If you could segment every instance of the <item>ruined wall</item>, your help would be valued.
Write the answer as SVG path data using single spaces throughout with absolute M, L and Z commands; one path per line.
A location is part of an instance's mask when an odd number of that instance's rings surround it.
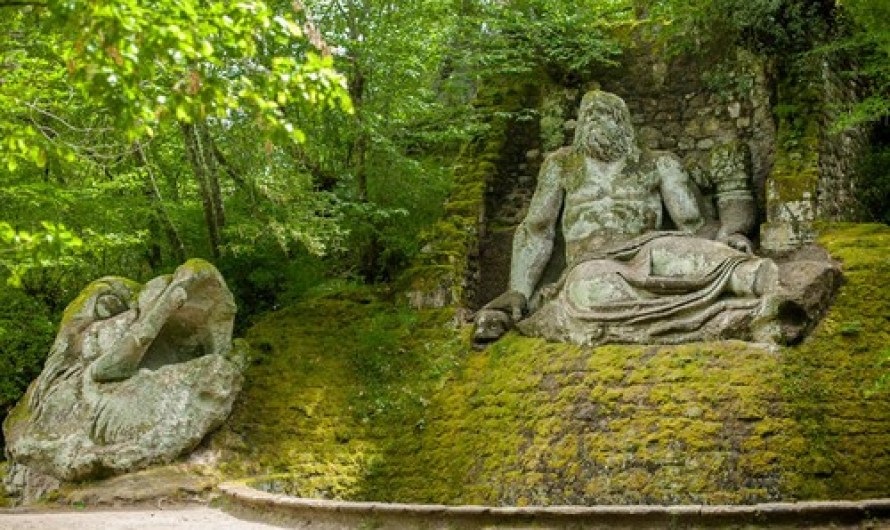
M 861 215 L 856 200 L 856 165 L 868 146 L 868 130 L 864 126 L 835 133 L 835 124 L 842 106 L 856 98 L 858 87 L 840 74 L 845 68 L 839 58 L 832 62 L 813 58 L 799 61 L 778 83 L 775 110 L 778 122 L 775 163 L 768 179 L 766 202 L 767 218 L 761 229 L 762 246 L 766 251 L 784 252 L 814 241 L 817 236 L 816 221 L 850 221 L 859 219 Z
M 480 289 L 497 282 L 482 279 L 483 274 L 497 274 L 504 266 L 484 266 L 487 259 L 502 260 L 499 253 L 484 254 L 493 241 L 489 233 L 497 228 L 485 220 L 492 218 L 490 211 L 498 212 L 503 200 L 491 201 L 492 197 L 507 197 L 513 188 L 523 183 L 519 172 L 530 173 L 526 167 L 520 169 L 526 148 L 526 138 L 536 139 L 537 122 L 523 119 L 527 110 L 537 107 L 539 94 L 536 84 L 527 80 L 510 80 L 481 88 L 475 104 L 486 125 L 484 132 L 467 145 L 455 163 L 452 191 L 445 205 L 443 217 L 424 235 L 421 253 L 412 266 L 400 279 L 399 291 L 406 292 L 410 306 L 417 308 L 440 308 L 455 304 L 469 306 L 482 296 Z
M 839 64 L 831 66 L 822 64 L 825 77 L 825 98 L 828 103 L 821 110 L 822 135 L 820 145 L 819 173 L 820 177 L 817 189 L 817 208 L 816 215 L 818 219 L 832 221 L 848 221 L 860 219 L 859 205 L 856 198 L 857 192 L 856 165 L 869 146 L 869 129 L 864 126 L 851 128 L 838 132 L 831 131 L 838 114 L 837 104 L 855 101 L 861 90 L 856 82 L 843 77 L 839 72 L 850 68 Z
M 765 182 L 772 165 L 775 139 L 775 128 L 771 114 L 769 67 L 764 61 L 742 51 L 738 52 L 735 65 L 731 71 L 714 70 L 716 65 L 681 57 L 666 61 L 664 52 L 641 45 L 629 51 L 618 68 L 604 72 L 598 79 L 603 89 L 613 92 L 624 98 L 633 118 L 641 144 L 648 148 L 672 151 L 684 159 L 684 165 L 705 192 L 710 192 L 709 163 L 710 152 L 714 147 L 729 143 L 742 142 L 751 150 L 753 167 L 752 177 L 758 204 L 763 204 Z

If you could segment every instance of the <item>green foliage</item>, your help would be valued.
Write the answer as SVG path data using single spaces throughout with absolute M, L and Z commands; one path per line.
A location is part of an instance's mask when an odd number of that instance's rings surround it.
M 843 38 L 838 40 L 829 50 L 839 49 L 854 57 L 855 61 L 851 74 L 866 86 L 864 97 L 849 108 L 847 114 L 837 123 L 837 129 L 881 120 L 890 116 L 890 5 L 881 0 L 849 0 L 842 3 L 842 14 L 846 32 Z
M 890 172 L 890 147 L 886 146 L 876 148 L 866 154 L 859 166 L 857 172 L 859 179 L 857 186 L 857 196 L 868 217 L 875 221 L 890 224 Z
M 0 222 L 0 267 L 5 268 L 8 275 L 7 282 L 11 287 L 21 287 L 22 277 L 32 269 L 46 267 L 69 267 L 83 247 L 83 241 L 63 225 L 43 221 L 39 231 L 29 232 L 14 229 L 9 223 Z
M 324 261 L 317 256 L 312 255 L 301 249 L 295 249 L 288 253 L 276 248 L 260 245 L 252 251 L 229 256 L 220 261 L 219 268 L 233 293 L 239 310 L 236 316 L 236 328 L 239 333 L 258 316 L 266 312 L 276 310 L 294 303 L 305 293 L 324 281 L 329 272 Z
M 248 169 L 243 177 L 251 180 L 249 189 L 235 191 L 227 202 L 228 220 L 226 230 L 225 258 L 257 253 L 258 247 L 276 253 L 290 254 L 299 247 L 319 257 L 341 249 L 345 238 L 344 229 L 341 225 L 341 207 L 336 197 L 329 192 L 320 192 L 313 189 L 311 176 L 304 173 L 289 173 L 294 170 L 287 163 L 271 158 L 255 160 L 263 174 Z
M 471 87 L 454 80 L 443 63 L 450 61 L 449 43 L 457 21 L 449 3 L 436 0 L 349 0 L 338 3 L 307 1 L 307 9 L 348 79 L 348 89 L 356 114 L 307 122 L 307 133 L 317 141 L 292 154 L 297 163 L 306 168 L 320 188 L 332 191 L 336 198 L 336 215 L 343 230 L 342 251 L 336 254 L 336 271 L 375 282 L 392 278 L 417 249 L 416 233 L 438 217 L 448 186 L 448 167 L 461 143 L 465 141 L 474 124 L 469 101 Z
M 620 53 L 620 47 L 612 31 L 616 26 L 630 24 L 634 21 L 631 2 L 619 0 L 601 1 L 523 0 L 505 4 L 478 2 L 464 24 L 467 53 L 466 60 L 471 68 L 481 71 L 485 76 L 522 75 L 531 73 L 546 72 L 556 81 L 578 82 L 587 79 L 593 66 L 612 63 Z
M 131 139 L 153 135 L 159 121 L 167 116 L 189 123 L 210 117 L 227 118 L 233 113 L 245 113 L 254 117 L 260 132 L 283 131 L 299 143 L 306 138 L 297 125 L 288 120 L 282 108 L 291 105 L 328 105 L 349 108 L 344 79 L 333 68 L 331 57 L 306 50 L 303 32 L 293 13 L 275 12 L 264 1 L 236 2 L 160 1 L 149 5 L 133 0 L 109 2 L 85 2 L 73 0 L 57 0 L 48 6 L 62 33 L 72 36 L 61 57 L 73 78 L 116 114 L 121 127 Z
M 48 307 L 20 290 L 0 285 L 0 415 L 4 416 L 25 391 L 28 385 L 40 372 L 51 345 L 55 332 L 55 326 Z
M 79 106 L 83 101 L 72 95 L 66 82 L 64 70 L 58 60 L 57 51 L 60 41 L 58 35 L 48 29 L 47 21 L 34 9 L 26 8 L 19 10 L 2 9 L 0 32 L 5 35 L 0 44 L 0 75 L 4 81 L 0 85 L 0 155 L 3 159 L 3 168 L 13 173 L 23 164 L 45 167 L 53 156 L 68 158 L 75 156 L 66 134 L 76 130 L 83 135 L 89 132 L 64 119 L 62 109 L 63 104 Z
M 650 20 L 662 28 L 660 33 L 672 50 L 679 53 L 690 52 L 726 63 L 732 63 L 735 46 L 741 46 L 756 53 L 773 58 L 783 72 L 793 71 L 799 62 L 806 62 L 812 59 L 829 62 L 834 70 L 846 69 L 849 77 L 865 87 L 860 99 L 849 106 L 834 126 L 836 130 L 882 119 L 890 113 L 890 8 L 884 0 L 714 0 L 652 0 Z
M 236 236 L 260 234 L 288 245 L 295 242 L 319 253 L 330 228 L 317 220 L 325 216 L 309 185 L 293 186 L 294 168 L 281 165 L 277 153 L 306 140 L 301 122 L 327 109 L 351 110 L 344 79 L 333 67 L 333 59 L 316 37 L 304 34 L 297 3 L 275 10 L 264 2 L 157 2 L 149 6 L 134 2 L 57 1 L 3 10 L 12 16 L 0 22 L 11 38 L 0 45 L 4 82 L 0 84 L 0 153 L 5 154 L 7 174 L 0 173 L 4 195 L 11 196 L 10 211 L 0 211 L 0 218 L 27 225 L 63 220 L 18 205 L 30 200 L 44 204 L 56 200 L 87 214 L 63 221 L 78 233 L 94 232 L 106 240 L 119 233 L 140 234 L 149 266 L 155 268 L 184 259 L 186 254 L 207 255 L 207 241 L 195 236 L 203 222 L 218 237 L 226 223 L 222 211 L 238 190 L 253 194 L 253 204 L 265 209 L 272 231 L 251 228 L 248 217 L 235 218 L 245 226 L 233 227 L 232 253 L 245 242 Z M 201 132 L 198 157 L 184 174 L 182 160 L 191 160 L 186 124 Z M 228 158 L 240 163 L 238 151 L 260 154 L 243 165 L 228 165 Z M 218 254 L 225 241 L 211 240 L 210 253 Z M 220 171 L 232 180 L 220 183 Z M 44 196 L 31 192 L 42 185 Z M 211 220 L 206 214 L 210 211 L 221 214 Z M 61 217 L 68 213 L 49 208 Z
M 810 51 L 816 44 L 825 42 L 835 34 L 834 20 L 835 0 L 656 0 L 653 4 L 653 19 L 663 25 L 670 45 L 676 50 L 704 54 L 725 54 L 732 51 L 733 46 L 740 45 L 752 51 L 780 57 L 789 57 L 796 53 Z

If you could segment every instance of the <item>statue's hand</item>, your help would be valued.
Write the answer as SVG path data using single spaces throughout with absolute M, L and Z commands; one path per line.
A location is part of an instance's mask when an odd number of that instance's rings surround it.
M 495 341 L 512 328 L 516 321 L 520 320 L 525 315 L 527 308 L 527 301 L 525 296 L 517 291 L 509 291 L 496 298 L 476 313 L 474 321 L 473 343 L 475 347 L 480 348 L 491 342 Z
M 484 310 L 497 310 L 506 313 L 514 322 L 522 319 L 527 311 L 527 301 L 526 296 L 519 292 L 514 290 L 510 290 L 502 294 L 484 306 Z
M 753 243 L 745 236 L 738 233 L 734 233 L 720 238 L 720 241 L 733 248 L 747 254 L 753 254 Z

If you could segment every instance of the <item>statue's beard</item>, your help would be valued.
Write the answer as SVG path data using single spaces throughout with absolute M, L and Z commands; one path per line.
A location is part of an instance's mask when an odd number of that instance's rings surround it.
M 613 139 L 603 139 L 591 134 L 581 146 L 582 151 L 587 155 L 593 158 L 607 162 L 613 162 L 619 160 L 632 154 L 633 150 L 633 143 L 631 139 L 626 137 Z

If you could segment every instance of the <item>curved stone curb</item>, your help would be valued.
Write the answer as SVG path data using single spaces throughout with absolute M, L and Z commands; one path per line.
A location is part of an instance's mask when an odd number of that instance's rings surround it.
M 473 505 L 454 506 L 450 505 L 337 501 L 301 498 L 264 492 L 247 485 L 248 481 L 220 483 L 219 489 L 233 511 L 245 510 L 266 516 L 312 522 L 312 528 L 327 529 L 366 527 L 381 528 L 488 528 L 500 526 L 530 525 L 539 528 L 649 527 L 662 528 L 666 526 L 720 526 L 730 524 L 782 525 L 787 524 L 853 524 L 861 521 L 890 518 L 890 499 L 855 501 L 823 501 L 788 503 L 767 503 L 752 505 L 684 505 L 670 506 L 646 505 L 552 506 L 496 507 Z

